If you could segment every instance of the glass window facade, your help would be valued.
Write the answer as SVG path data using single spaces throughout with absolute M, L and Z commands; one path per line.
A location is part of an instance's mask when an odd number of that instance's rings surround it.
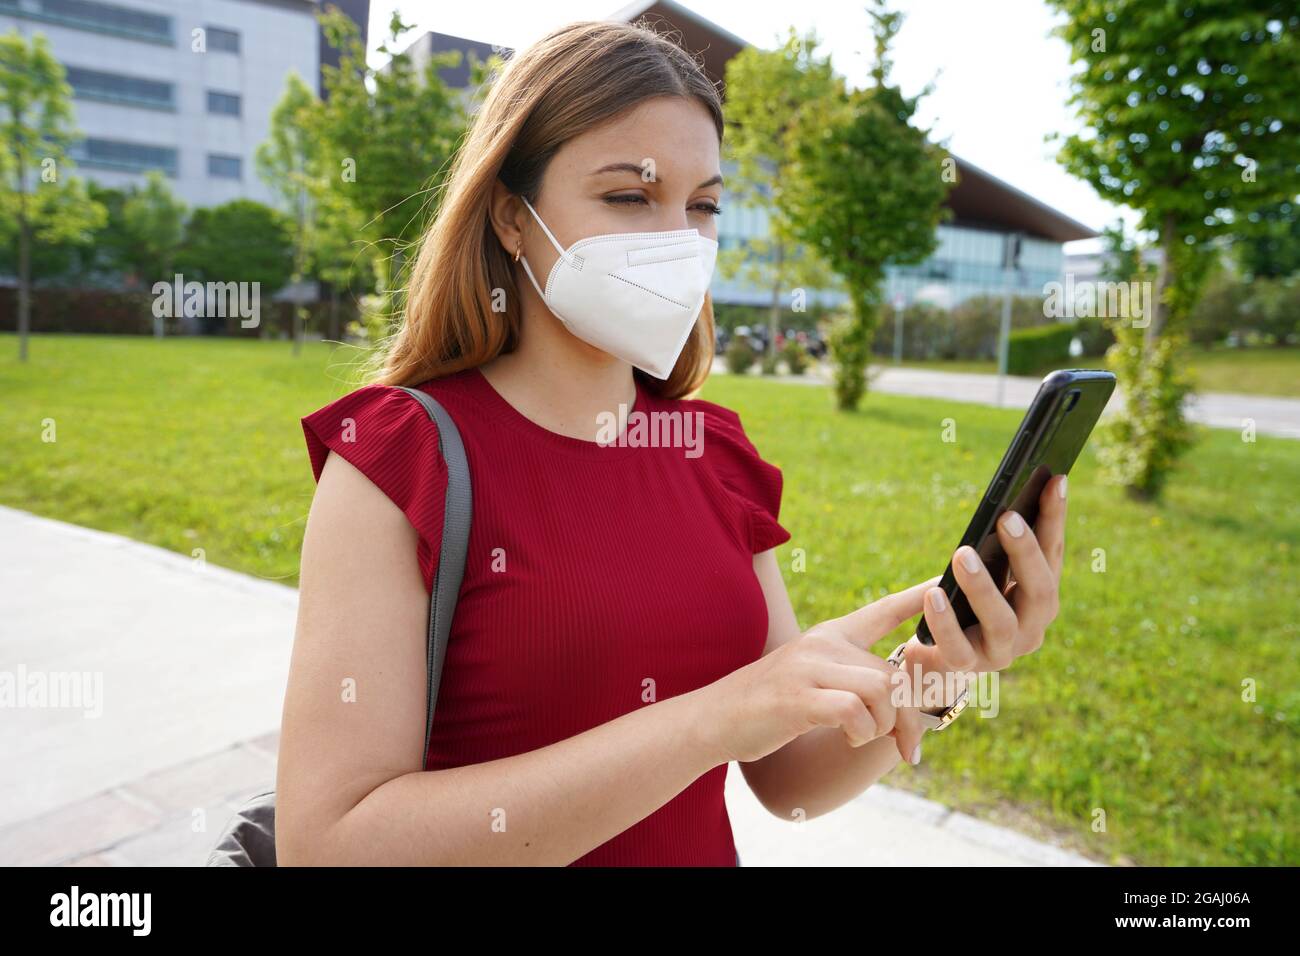
M 906 303 L 925 301 L 948 308 L 974 296 L 1002 294 L 1007 277 L 1002 266 L 1006 233 L 991 229 L 948 223 L 937 226 L 937 247 L 930 257 L 918 265 L 890 267 L 886 270 L 886 295 L 889 302 L 900 294 Z M 1013 295 L 1042 294 L 1046 283 L 1063 279 L 1064 261 L 1062 243 L 1025 235 L 1021 241 L 1020 265 L 1010 276 Z M 721 202 L 723 213 L 719 218 L 719 251 L 733 250 L 767 234 L 767 217 L 764 210 L 745 206 L 724 190 Z M 725 279 L 716 274 L 711 289 L 715 301 L 740 304 L 764 304 L 770 300 L 771 292 L 739 279 Z M 843 293 L 809 290 L 810 298 L 834 304 L 847 300 Z M 724 179 L 734 171 L 734 164 L 723 163 Z M 789 301 L 788 290 L 782 298 Z
M 86 138 L 73 146 L 69 152 L 74 161 L 84 166 L 132 172 L 141 172 L 156 169 L 174 177 L 178 171 L 178 152 L 175 148 L 95 138 Z
M 174 86 L 170 83 L 97 71 L 76 67 L 67 67 L 66 78 L 78 98 L 170 111 L 175 109 Z
M 241 112 L 241 99 L 239 95 L 209 90 L 207 94 L 207 107 L 209 113 L 233 116 L 239 116 Z
M 890 301 L 901 295 L 905 303 L 925 301 L 948 308 L 972 297 L 1002 293 L 1009 279 L 1013 294 L 1020 295 L 1042 294 L 1045 284 L 1062 278 L 1064 263 L 1062 245 L 1054 241 L 1025 236 L 1021 238 L 1019 266 L 1008 275 L 1003 266 L 1004 246 L 1007 234 L 989 229 L 943 224 L 937 228 L 938 247 L 928 259 L 915 266 L 887 267 L 886 293 Z
M 240 50 L 240 34 L 236 31 L 209 25 L 206 29 L 206 46 L 209 51 L 217 51 L 238 54 Z
M 237 179 L 242 179 L 242 159 L 237 156 L 214 154 L 208 154 L 208 174 L 214 178 Z
M 0 11 L 16 15 L 80 29 L 111 34 L 151 42 L 171 45 L 173 41 L 173 19 L 166 15 L 89 0 L 0 0 Z

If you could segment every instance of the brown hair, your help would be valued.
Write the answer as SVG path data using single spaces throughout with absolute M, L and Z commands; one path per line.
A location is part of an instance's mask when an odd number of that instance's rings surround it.
M 411 272 L 404 320 L 390 341 L 376 383 L 409 386 L 480 365 L 516 347 L 522 318 L 511 255 L 502 247 L 489 222 L 490 193 L 496 180 L 536 205 L 542 178 L 551 158 L 565 142 L 651 97 L 678 96 L 697 99 L 711 112 L 721 142 L 724 126 L 719 92 L 693 58 L 669 38 L 641 25 L 595 21 L 574 23 L 554 31 L 511 59 L 484 99 L 451 166 L 440 210 L 424 235 Z M 707 376 L 715 349 L 711 296 L 707 296 L 698 321 L 668 380 L 641 376 L 646 386 L 663 397 L 677 398 L 696 390 Z M 491 310 L 493 289 L 507 289 L 504 313 Z

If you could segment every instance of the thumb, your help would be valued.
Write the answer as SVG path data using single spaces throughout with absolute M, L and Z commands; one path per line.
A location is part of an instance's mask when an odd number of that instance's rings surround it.
M 889 732 L 895 739 L 897 748 L 904 762 L 919 765 L 921 754 L 921 745 L 925 730 L 920 721 L 916 710 L 912 708 L 903 708 L 898 711 L 895 727 Z
M 838 619 L 847 637 L 855 644 L 865 649 L 870 647 L 898 626 L 910 618 L 919 615 L 923 610 L 924 593 L 938 583 L 940 575 L 931 579 L 898 592 L 889 594 Z

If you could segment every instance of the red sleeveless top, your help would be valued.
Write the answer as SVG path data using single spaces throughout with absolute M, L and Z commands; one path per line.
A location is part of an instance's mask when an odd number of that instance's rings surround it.
M 764 596 L 753 572 L 753 556 L 790 538 L 778 521 L 782 472 L 760 458 L 735 413 L 708 401 L 659 399 L 638 382 L 635 408 L 650 422 L 670 422 L 655 411 L 691 416 L 684 447 L 668 447 L 665 428 L 627 429 L 625 443 L 604 445 L 561 435 L 535 424 L 507 402 L 476 368 L 422 385 L 445 407 L 461 431 L 473 484 L 473 515 L 466 567 L 444 666 L 429 752 L 429 766 L 436 770 L 504 758 L 553 744 L 660 700 L 699 688 L 761 657 L 768 625 Z M 318 480 L 329 450 L 344 456 L 401 509 L 419 534 L 418 557 L 427 589 L 431 588 L 441 541 L 446 469 L 438 451 L 436 427 L 420 404 L 398 389 L 368 384 L 301 419 L 314 474 Z M 711 770 L 654 813 L 577 860 L 575 865 L 736 865 L 737 859 L 724 800 L 725 764 Z

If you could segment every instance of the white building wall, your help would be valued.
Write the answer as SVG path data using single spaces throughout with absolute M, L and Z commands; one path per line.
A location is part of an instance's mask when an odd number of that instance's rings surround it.
M 289 72 L 298 72 L 313 90 L 318 86 L 319 67 L 318 32 L 313 3 L 272 3 L 249 0 L 115 0 L 108 5 L 169 16 L 173 24 L 170 44 L 130 38 L 50 21 L 42 15 L 41 0 L 16 0 L 19 15 L 13 14 L 14 0 L 0 0 L 0 33 L 15 30 L 24 35 L 45 34 L 56 57 L 66 66 L 172 83 L 174 108 L 169 110 L 76 98 L 74 108 L 78 129 L 87 137 L 176 149 L 178 166 L 171 182 L 174 193 L 192 206 L 211 206 L 242 197 L 273 204 L 276 197 L 256 173 L 255 150 L 267 137 L 272 110 L 282 95 Z M 239 33 L 241 49 L 236 54 L 211 47 L 204 53 L 194 51 L 193 30 L 221 27 Z M 82 162 L 78 167 L 79 174 L 108 186 L 119 187 L 144 181 L 144 172 L 123 172 Z M 240 95 L 242 113 L 237 117 L 208 112 L 208 90 Z M 240 157 L 240 179 L 220 178 L 209 173 L 209 154 Z

